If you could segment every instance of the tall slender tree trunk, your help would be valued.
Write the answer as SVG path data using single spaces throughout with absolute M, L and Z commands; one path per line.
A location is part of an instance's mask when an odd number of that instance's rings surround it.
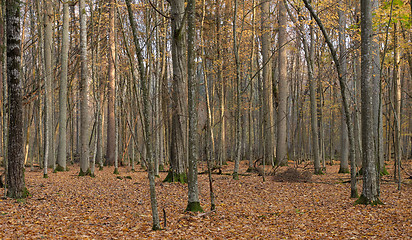
M 52 45 L 53 47 L 52 38 L 52 16 L 53 12 L 51 0 L 46 0 L 44 6 L 44 19 L 45 31 L 44 44 L 45 84 L 45 99 L 44 103 L 45 113 L 45 121 L 44 128 L 45 126 L 44 155 L 44 176 L 46 179 L 48 175 L 47 168 L 52 165 L 53 161 L 53 112 L 53 103 L 52 70 Z
M 172 84 L 172 113 L 170 129 L 171 144 L 170 149 L 170 157 L 171 167 L 165 181 L 174 181 L 185 182 L 186 178 L 185 169 L 187 156 L 186 153 L 187 148 L 186 143 L 186 122 L 187 115 L 186 111 L 187 103 L 186 93 L 187 85 L 185 76 L 186 66 L 184 48 L 186 40 L 184 35 L 185 31 L 184 16 L 185 9 L 184 4 L 184 0 L 170 0 L 171 10 L 172 42 L 173 81 Z
M 238 180 L 238 175 L 239 167 L 241 156 L 241 127 L 242 129 L 241 122 L 241 98 L 240 73 L 239 50 L 239 46 L 237 42 L 237 32 L 236 34 L 237 28 L 236 23 L 237 13 L 237 9 L 238 5 L 237 0 L 235 0 L 234 4 L 233 27 L 233 48 L 235 61 L 236 81 L 236 94 L 235 92 L 236 98 L 236 135 L 235 133 L 236 139 L 235 162 L 233 174 L 233 179 Z
M 319 137 L 318 118 L 317 114 L 318 112 L 317 108 L 316 93 L 316 83 L 313 77 L 314 69 L 314 63 L 313 65 L 314 57 L 314 37 L 313 28 L 314 27 L 310 26 L 310 34 L 311 40 L 309 48 L 309 53 L 306 53 L 307 55 L 308 74 L 309 82 L 310 95 L 311 117 L 312 141 L 312 147 L 314 159 L 314 174 L 321 174 L 322 172 L 320 165 L 320 159 L 321 161 L 319 148 L 320 147 L 319 142 Z
M 67 105 L 67 86 L 68 64 L 68 55 L 69 47 L 68 49 L 69 39 L 69 7 L 67 2 L 63 2 L 63 28 L 61 58 L 61 77 L 60 81 L 59 104 L 59 137 L 57 166 L 56 171 L 66 171 L 66 156 L 67 152 L 66 137 Z
M 379 36 L 374 34 L 373 39 L 371 44 L 372 58 L 372 77 L 374 84 L 375 89 L 373 91 L 373 102 L 377 102 L 380 104 L 374 104 L 374 110 L 373 108 L 374 116 L 374 137 L 376 145 L 375 147 L 377 152 L 379 171 L 381 175 L 387 175 L 388 173 L 385 166 L 384 155 L 384 146 L 383 123 L 383 109 L 382 111 L 383 103 L 382 105 L 381 76 L 380 72 L 381 70 L 380 62 L 379 45 Z M 372 11 L 373 13 L 379 10 L 379 2 L 379 0 L 372 1 Z
M 279 93 L 278 95 L 279 101 L 277 119 L 277 127 L 276 164 L 281 165 L 287 164 L 288 159 L 287 152 L 287 101 L 289 93 L 289 89 L 287 77 L 287 52 L 286 48 L 287 38 L 287 34 L 286 29 L 287 19 L 285 6 L 283 0 L 279 4 L 279 32 L 278 36 L 279 56 L 278 66 L 279 76 L 278 85 Z
M 216 52 L 218 64 L 217 75 L 217 82 L 221 85 L 220 108 L 220 152 L 219 161 L 218 165 L 222 165 L 226 163 L 227 158 L 226 139 L 226 119 L 225 114 L 226 106 L 225 108 L 226 98 L 225 84 L 223 81 L 223 60 L 222 56 L 221 35 L 221 19 L 220 14 L 221 0 L 216 0 L 215 4 L 216 12 Z
M 195 29 L 195 4 L 196 0 L 188 0 L 187 4 L 188 39 L 187 37 L 188 56 L 188 60 L 187 64 L 188 68 L 188 102 L 189 124 L 189 138 L 188 140 L 189 150 L 188 189 L 188 204 L 186 210 L 194 212 L 202 212 L 203 210 L 200 205 L 199 198 L 197 165 L 198 157 L 197 146 L 198 142 L 197 123 L 197 93 L 198 87 L 197 80 L 195 77 L 196 68 L 195 59 L 195 44 L 194 46 L 196 30 Z
M 394 97 L 393 101 L 395 125 L 394 133 L 395 165 L 395 171 L 394 178 L 398 180 L 398 190 L 401 190 L 401 179 L 400 168 L 402 152 L 401 137 L 401 75 L 401 71 L 399 66 L 400 64 L 400 55 L 398 46 L 397 27 L 397 23 L 394 23 L 394 31 L 393 35 L 394 37 L 393 41 L 394 47 L 394 58 L 393 81 L 393 85 Z
M 107 125 L 106 158 L 107 156 L 106 163 L 108 165 L 113 165 L 115 161 L 115 151 L 117 142 L 115 141 L 116 137 L 116 133 L 115 120 L 116 122 L 115 113 L 116 90 L 115 75 L 115 43 L 114 39 L 115 31 L 114 25 L 115 17 L 115 4 L 114 0 L 109 0 L 109 23 L 108 30 L 109 28 L 108 47 L 108 82 L 108 100 Z M 119 172 L 116 168 L 115 171 Z
M 9 117 L 8 119 L 9 114 L 7 106 L 8 104 L 8 98 L 7 63 L 7 35 L 6 31 L 7 21 L 5 17 L 6 13 L 6 8 L 5 3 L 6 2 L 2 1 L 1 8 L 1 31 L 0 35 L 1 39 L 1 48 L 0 52 L 1 56 L 1 78 L 2 82 L 1 84 L 2 90 L 1 94 L 3 99 L 2 104 L 2 150 L 3 162 L 5 169 L 5 174 L 6 172 L 4 187 L 5 187 L 4 196 L 6 198 L 7 194 L 6 188 L 8 179 L 7 175 L 8 173 L 8 141 L 9 121 Z
M 371 73 L 372 68 L 371 61 L 371 46 L 373 30 L 372 27 L 372 11 L 371 0 L 361 0 L 361 76 L 362 120 L 362 144 L 363 154 L 362 158 L 363 166 L 363 185 L 362 194 L 356 203 L 367 204 L 371 204 L 373 205 L 381 203 L 379 199 L 379 175 L 376 166 L 376 157 L 373 138 L 373 105 L 375 104 L 372 97 L 374 88 Z
M 344 9 L 346 9 L 346 3 L 342 0 L 339 3 L 339 8 L 338 12 L 339 18 L 339 47 L 341 72 L 343 75 L 342 77 L 346 83 L 347 81 L 347 75 L 346 52 L 346 36 L 345 32 L 346 26 L 346 17 Z M 348 157 L 349 159 L 349 148 L 348 133 L 344 114 L 340 117 L 342 118 L 341 123 L 341 157 L 339 173 L 349 173 Z
M 20 1 L 16 0 L 6 0 L 6 9 L 7 63 L 7 79 L 9 92 L 8 99 L 9 110 L 8 155 L 7 181 L 8 187 L 7 192 L 7 196 L 13 198 L 24 198 L 28 196 L 28 192 L 25 186 L 24 171 L 24 166 L 23 123 L 22 119 L 23 115 L 21 72 L 20 74 L 21 54 L 20 49 L 21 45 L 20 24 Z
M 141 119 L 143 128 L 143 132 L 145 143 L 146 155 L 145 160 L 147 164 L 148 170 L 148 174 L 150 193 L 152 216 L 152 230 L 159 230 L 160 228 L 158 210 L 155 187 L 155 179 L 153 162 L 153 156 L 151 142 L 152 134 L 151 136 L 151 131 L 149 128 L 149 95 L 148 82 L 145 69 L 143 56 L 141 47 L 137 37 L 137 29 L 132 10 L 131 5 L 131 0 L 126 0 L 126 3 L 128 12 L 129 20 L 132 30 L 133 36 L 133 40 L 135 47 L 138 60 L 138 67 L 141 83 L 141 89 L 143 96 L 143 108 L 142 115 Z
M 263 128 L 264 150 L 264 163 L 272 163 L 274 156 L 274 130 L 273 95 L 272 72 L 272 62 L 270 59 L 270 27 L 269 23 L 270 13 L 270 8 L 269 1 L 265 0 L 261 0 L 261 10 L 262 46 L 262 51 L 263 71 L 262 69 L 263 77 Z
M 80 116 L 81 120 L 80 127 L 80 143 L 81 147 L 80 156 L 80 171 L 79 175 L 82 176 L 90 174 L 89 161 L 89 156 L 90 152 L 89 147 L 89 141 L 90 133 L 89 135 L 90 118 L 89 113 L 90 115 L 89 98 L 90 80 L 88 74 L 87 47 L 87 27 L 86 22 L 87 18 L 86 11 L 85 0 L 79 0 L 80 30 L 80 54 L 81 68 L 80 91 L 81 100 L 80 105 L 81 111 Z
M 253 89 L 253 77 L 255 70 L 255 34 L 256 30 L 255 30 L 256 8 L 256 4 L 255 0 L 253 0 L 252 3 L 252 7 L 253 9 L 252 14 L 253 14 L 252 18 L 252 22 L 251 51 L 250 65 L 249 76 L 250 74 L 249 93 L 249 127 L 248 131 L 249 133 L 249 166 L 247 171 L 253 171 L 254 151 L 253 153 L 254 147 L 254 143 L 253 139 L 254 135 L 253 118 L 253 108 L 254 104 Z
M 344 110 L 345 117 L 348 130 L 349 145 L 350 147 L 349 153 L 351 164 L 351 197 L 357 197 L 356 178 L 355 159 L 355 146 L 351 114 L 349 107 L 349 95 L 348 90 L 346 84 L 342 78 L 343 74 L 341 71 L 340 62 L 337 55 L 336 51 L 330 39 L 328 33 L 327 35 L 326 30 L 321 21 L 307 0 L 303 0 L 307 9 L 308 9 L 311 15 L 315 20 L 321 31 L 329 48 L 338 74 L 339 84 L 341 89 L 341 93 Z

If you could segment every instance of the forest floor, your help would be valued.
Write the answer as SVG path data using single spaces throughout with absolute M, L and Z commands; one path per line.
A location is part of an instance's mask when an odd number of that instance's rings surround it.
M 402 191 L 398 191 L 392 176 L 384 176 L 381 185 L 381 199 L 384 205 L 374 206 L 354 205 L 355 199 L 350 198 L 349 174 L 338 174 L 339 165 L 327 166 L 326 175 L 312 176 L 308 182 L 294 182 L 287 178 L 282 183 L 281 173 L 289 167 L 283 167 L 277 170 L 277 176 L 267 176 L 265 183 L 257 173 L 246 173 L 247 161 L 242 161 L 239 180 L 233 180 L 230 175 L 234 163 L 224 166 L 222 175 L 213 174 L 213 186 L 216 197 L 216 212 L 210 212 L 209 184 L 207 174 L 199 175 L 200 202 L 206 214 L 196 214 L 184 212 L 187 202 L 187 184 L 161 182 L 168 174 L 162 171 L 156 181 L 157 198 L 162 228 L 164 224 L 163 208 L 166 214 L 166 229 L 158 231 L 151 231 L 152 221 L 147 174 L 143 169 L 132 173 L 128 167 L 120 167 L 120 175 L 113 175 L 113 167 L 105 167 L 103 171 L 97 171 L 95 178 L 78 176 L 79 166 L 73 165 L 68 172 L 51 173 L 45 180 L 41 170 L 26 170 L 26 184 L 32 196 L 24 200 L 0 199 L 0 239 L 364 239 L 412 239 L 412 179 L 403 179 Z M 298 171 L 312 171 L 310 163 L 302 163 Z M 199 167 L 199 172 L 206 171 L 205 167 L 202 163 Z M 359 180 L 358 184 L 360 193 L 363 181 Z M 412 170 L 410 160 L 406 169 Z M 392 168 L 388 166 L 390 174 Z M 0 190 L 1 197 L 4 192 Z

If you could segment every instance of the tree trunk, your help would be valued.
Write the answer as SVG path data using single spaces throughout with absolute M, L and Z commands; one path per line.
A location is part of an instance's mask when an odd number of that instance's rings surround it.
M 202 212 L 203 210 L 200 205 L 199 200 L 197 165 L 198 158 L 197 147 L 198 140 L 197 125 L 197 91 L 198 85 L 195 76 L 195 71 L 196 67 L 195 60 L 195 49 L 194 45 L 195 37 L 195 0 L 188 0 L 187 10 L 188 32 L 188 46 L 188 60 L 187 64 L 188 74 L 188 99 L 189 121 L 189 138 L 188 140 L 189 150 L 188 189 L 188 204 L 186 210 L 194 212 Z
M 349 173 L 349 160 L 348 162 L 349 156 L 349 148 L 348 133 L 345 118 L 345 117 L 342 113 L 341 120 L 341 139 L 340 164 L 339 173 Z
M 346 54 L 346 36 L 345 32 L 346 26 L 346 17 L 344 9 L 345 9 L 346 3 L 343 3 L 343 0 L 338 3 L 340 4 L 338 12 L 339 18 L 339 45 L 341 73 L 343 74 L 342 78 L 344 79 L 344 82 L 348 82 L 346 77 L 347 75 Z M 340 117 L 342 118 L 341 123 L 341 157 L 339 173 L 349 173 L 348 156 L 349 158 L 349 148 L 348 133 L 344 114 Z
M 171 181 L 186 182 L 185 165 L 186 167 L 186 148 L 187 150 L 186 141 L 186 120 L 187 115 L 186 110 L 187 102 L 186 97 L 186 92 L 187 86 L 185 78 L 185 73 L 186 67 L 184 49 L 185 43 L 184 28 L 184 0 L 170 0 L 171 10 L 172 40 L 173 81 L 172 84 L 172 121 L 170 131 L 171 142 L 170 151 L 170 159 L 171 167 L 165 181 Z
M 126 2 L 130 24 L 132 29 L 134 43 L 138 60 L 138 66 L 141 83 L 141 90 L 143 94 L 143 108 L 141 121 L 142 121 L 144 139 L 145 143 L 146 156 L 145 159 L 148 169 L 148 177 L 149 181 L 150 193 L 152 216 L 152 230 L 159 230 L 160 228 L 158 210 L 155 187 L 155 179 L 153 161 L 153 156 L 152 152 L 151 139 L 152 138 L 151 131 L 149 128 L 149 115 L 148 117 L 149 109 L 149 91 L 147 87 L 148 83 L 146 74 L 145 69 L 143 56 L 137 36 L 137 29 L 136 25 L 132 11 L 131 4 L 131 0 L 126 0 Z
M 241 122 L 241 94 L 240 77 L 240 73 L 239 50 L 239 46 L 237 42 L 237 35 L 236 31 L 237 29 L 236 25 L 237 11 L 237 0 L 235 0 L 234 4 L 233 27 L 233 49 L 235 61 L 236 81 L 236 122 L 237 120 L 236 129 L 236 143 L 235 158 L 235 162 L 233 174 L 233 179 L 238 180 L 238 175 L 239 167 L 241 156 L 241 127 L 242 129 Z
M 380 65 L 379 42 L 379 36 L 374 34 L 373 39 L 371 44 L 372 58 L 372 77 L 374 84 L 375 89 L 373 91 L 373 101 L 374 103 L 378 102 L 380 104 L 374 104 L 374 110 L 373 108 L 374 116 L 374 129 L 376 148 L 377 154 L 379 167 L 379 171 L 381 175 L 387 175 L 388 173 L 385 166 L 384 155 L 384 145 L 383 124 L 382 97 L 381 84 Z M 376 1 L 372 1 L 372 11 L 373 13 L 379 10 L 379 1 L 375 0 Z
M 319 142 L 319 136 L 318 119 L 317 115 L 318 111 L 317 109 L 316 92 L 316 83 L 313 77 L 314 67 L 313 60 L 314 62 L 314 37 L 313 28 L 314 27 L 310 26 L 310 33 L 311 39 L 309 49 L 309 54 L 307 48 L 305 53 L 307 57 L 308 73 L 310 93 L 310 104 L 311 118 L 312 140 L 312 146 L 314 158 L 314 174 L 323 174 L 320 166 L 320 159 L 321 161 L 319 147 L 320 147 Z
M 85 0 L 79 0 L 80 30 L 80 54 L 81 68 L 80 91 L 81 99 L 80 103 L 81 111 L 80 115 L 81 119 L 80 134 L 80 143 L 81 147 L 80 158 L 80 171 L 79 176 L 90 175 L 89 162 L 89 139 L 90 135 L 89 133 L 90 119 L 89 94 L 90 82 L 88 74 L 87 47 L 87 27 L 86 22 L 87 18 L 86 11 Z
M 67 110 L 67 86 L 68 64 L 68 55 L 69 47 L 68 49 L 69 37 L 69 7 L 67 2 L 63 2 L 63 29 L 61 57 L 61 77 L 60 81 L 59 104 L 59 137 L 57 166 L 56 171 L 66 171 L 66 157 L 67 151 L 66 146 L 66 132 Z
M 109 23 L 108 30 L 109 28 L 108 39 L 108 82 L 108 94 L 107 98 L 108 103 L 107 122 L 107 138 L 106 145 L 107 143 L 106 152 L 106 165 L 114 166 L 115 156 L 115 150 L 117 142 L 115 141 L 116 137 L 115 120 L 116 122 L 115 113 L 116 90 L 115 75 L 115 38 L 114 39 L 115 31 L 115 27 L 114 23 L 115 17 L 115 4 L 114 0 L 109 0 Z M 114 170 L 117 171 L 117 169 Z
M 45 84 L 45 99 L 44 103 L 45 113 L 45 121 L 44 128 L 45 126 L 44 155 L 44 177 L 47 178 L 48 177 L 47 168 L 52 165 L 54 160 L 53 157 L 53 103 L 52 70 L 52 45 L 53 47 L 52 38 L 52 16 L 53 12 L 52 8 L 52 4 L 50 0 L 45 0 L 44 20 L 45 30 L 44 44 Z
M 328 33 L 327 35 L 326 30 L 321 21 L 314 11 L 312 7 L 309 3 L 308 0 L 304 0 L 305 6 L 309 11 L 311 15 L 315 20 L 321 30 L 322 33 L 329 48 L 338 74 L 339 84 L 341 89 L 341 93 L 344 110 L 348 131 L 349 144 L 350 148 L 349 153 L 351 164 L 351 197 L 357 197 L 356 179 L 355 158 L 355 152 L 354 145 L 355 147 L 353 131 L 352 120 L 349 107 L 349 95 L 347 87 L 342 77 L 343 75 L 341 71 L 340 63 L 337 56 L 336 51 L 330 39 Z
M 394 177 L 398 182 L 398 190 L 401 190 L 401 179 L 400 168 L 402 151 L 401 140 L 401 80 L 400 73 L 401 73 L 399 65 L 400 59 L 400 55 L 398 45 L 397 32 L 397 23 L 394 23 L 394 37 L 393 41 L 394 47 L 393 45 L 394 51 L 394 58 L 393 81 L 393 85 L 394 97 L 393 102 L 395 125 L 394 133 L 395 165 L 395 172 Z
M 23 115 L 22 94 L 22 86 L 20 72 L 20 66 L 21 56 L 20 47 L 21 43 L 20 26 L 20 1 L 14 0 L 6 0 L 6 13 L 7 59 L 7 78 L 9 93 L 8 99 L 9 111 L 8 161 L 7 178 L 8 189 L 7 192 L 7 196 L 13 198 L 24 198 L 28 196 L 28 192 L 25 186 L 24 171 L 24 156 L 23 152 L 24 148 L 23 143 L 23 123 L 22 119 Z
M 289 93 L 289 89 L 287 75 L 287 51 L 286 47 L 287 41 L 287 34 L 286 29 L 287 19 L 285 6 L 283 1 L 279 3 L 279 32 L 278 36 L 279 56 L 278 69 L 279 67 L 279 78 L 278 82 L 279 96 L 278 94 L 279 101 L 277 119 L 277 127 L 276 164 L 279 165 L 283 165 L 287 164 L 288 159 L 287 152 L 287 101 Z
M 249 103 L 249 137 L 249 166 L 247 171 L 252 171 L 253 169 L 254 153 L 253 154 L 254 146 L 253 136 L 254 137 L 253 131 L 254 133 L 253 120 L 253 109 L 254 103 L 253 98 L 254 100 L 253 93 L 253 75 L 255 71 L 255 27 L 256 9 L 256 5 L 255 0 L 253 0 L 252 3 L 252 9 L 253 7 L 252 15 L 253 13 L 252 19 L 251 48 L 250 68 L 249 73 L 250 77 L 249 90 L 250 88 Z M 272 105 L 272 110 L 273 108 L 273 103 Z
M 372 97 L 374 88 L 372 78 L 371 51 L 372 33 L 373 35 L 372 22 L 372 17 L 371 0 L 361 0 L 361 75 L 362 123 L 362 144 L 363 154 L 362 158 L 363 166 L 363 185 L 362 194 L 356 203 L 367 204 L 371 204 L 373 205 L 381 203 L 379 199 L 379 175 L 376 168 L 376 157 L 373 138 L 373 105 L 375 104 Z
M 264 152 L 264 163 L 272 163 L 274 156 L 274 130 L 273 95 L 272 72 L 272 62 L 270 59 L 270 50 L 271 52 L 270 43 L 270 28 L 269 24 L 270 16 L 270 12 L 269 1 L 261 0 L 261 7 L 262 15 L 261 13 L 262 41 L 262 55 L 263 67 L 262 71 L 263 75 L 263 126 Z M 286 135 L 286 129 L 285 132 Z

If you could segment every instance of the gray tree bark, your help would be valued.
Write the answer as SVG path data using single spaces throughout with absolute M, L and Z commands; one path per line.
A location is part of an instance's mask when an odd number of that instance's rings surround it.
M 279 93 L 278 95 L 279 101 L 277 119 L 277 134 L 276 157 L 276 165 L 282 165 L 287 164 L 288 159 L 287 152 L 287 101 L 289 93 L 289 89 L 287 75 L 287 52 L 286 48 L 287 38 L 287 34 L 286 29 L 287 19 L 285 6 L 283 1 L 279 3 L 279 32 L 278 36 L 279 56 L 278 66 L 279 70 L 279 76 L 278 85 Z
M 66 161 L 67 147 L 66 143 L 67 139 L 66 135 L 67 107 L 67 83 L 68 67 L 69 35 L 69 9 L 68 2 L 63 2 L 63 28 L 61 56 L 61 77 L 60 81 L 59 104 L 59 137 L 57 166 L 56 171 L 66 171 Z
M 52 165 L 55 160 L 53 158 L 53 141 L 53 106 L 52 67 L 52 45 L 53 47 L 52 38 L 52 16 L 53 12 L 51 0 L 46 0 L 44 5 L 44 29 L 45 33 L 44 42 L 44 51 L 45 77 L 45 99 L 44 103 L 45 113 L 45 121 L 44 128 L 45 126 L 44 143 L 44 177 L 47 178 L 48 177 L 47 168 Z
M 306 53 L 305 51 L 307 61 L 308 69 L 308 73 L 310 93 L 311 118 L 312 140 L 312 146 L 314 158 L 314 174 L 322 174 L 322 171 L 320 165 L 321 158 L 320 153 L 319 146 L 320 148 L 319 139 L 318 116 L 317 117 L 318 109 L 317 111 L 316 90 L 316 83 L 313 77 L 314 67 L 313 60 L 314 62 L 314 37 L 313 28 L 314 27 L 310 26 L 310 30 L 311 42 L 309 48 L 309 53 L 306 47 Z
M 7 191 L 7 196 L 13 198 L 24 198 L 28 196 L 28 192 L 25 185 L 24 172 L 24 161 L 23 128 L 23 123 L 22 119 L 23 115 L 22 94 L 22 86 L 20 70 L 21 54 L 20 48 L 21 43 L 20 26 L 20 1 L 16 0 L 6 0 L 6 18 L 7 54 L 7 79 L 9 92 L 8 96 L 9 114 L 8 158 L 7 179 L 8 188 Z
M 395 168 L 394 177 L 398 182 L 398 190 L 401 190 L 401 176 L 400 172 L 401 168 L 400 167 L 402 155 L 401 134 L 401 80 L 400 59 L 400 55 L 398 46 L 397 29 L 397 24 L 395 21 L 393 30 L 394 32 L 393 37 L 394 35 L 393 44 L 394 58 L 393 81 L 393 85 L 394 97 L 393 102 L 395 126 L 394 132 L 394 136 Z
M 339 83 L 341 90 L 341 94 L 343 105 L 346 122 L 347 123 L 349 143 L 350 148 L 349 152 L 351 163 L 351 197 L 355 198 L 359 195 L 357 193 L 356 182 L 355 152 L 354 145 L 355 147 L 351 114 L 349 107 L 349 95 L 348 90 L 346 84 L 342 78 L 343 74 L 341 71 L 340 62 L 337 56 L 336 51 L 330 39 L 328 33 L 327 35 L 326 30 L 321 21 L 307 0 L 303 0 L 307 9 L 308 9 L 311 15 L 315 20 L 321 30 L 321 31 L 330 50 L 338 75 Z
M 197 124 L 197 95 L 198 81 L 195 77 L 196 66 L 195 61 L 195 44 L 194 46 L 195 38 L 195 0 L 188 0 L 187 5 L 188 37 L 187 39 L 188 55 L 187 67 L 188 71 L 188 107 L 189 113 L 189 140 L 188 138 L 189 152 L 188 187 L 188 204 L 186 210 L 194 212 L 204 212 L 200 205 L 199 198 L 197 164 L 198 158 L 197 145 L 198 141 Z
M 269 1 L 265 0 L 261 0 L 261 11 L 262 45 L 262 60 L 264 65 L 262 70 L 263 80 L 263 119 L 263 127 L 264 131 L 263 135 L 264 143 L 264 163 L 272 163 L 274 156 L 274 128 L 275 130 L 274 121 L 273 96 L 272 71 L 272 62 L 270 59 L 270 34 L 270 28 L 269 24 L 270 12 Z M 286 119 L 285 122 L 286 125 Z
M 171 12 L 172 42 L 173 81 L 172 84 L 172 113 L 170 129 L 171 144 L 170 149 L 170 159 L 171 167 L 168 175 L 165 180 L 170 181 L 186 182 L 186 174 L 185 172 L 187 155 L 186 136 L 186 122 L 187 115 L 186 110 L 187 102 L 186 98 L 187 84 L 185 76 L 186 68 L 184 49 L 186 43 L 185 36 L 185 23 L 184 15 L 185 9 L 184 4 L 184 0 L 170 0 Z
M 81 98 L 80 105 L 81 110 L 80 115 L 81 120 L 80 127 L 80 143 L 81 147 L 80 154 L 80 171 L 79 176 L 90 175 L 89 160 L 89 156 L 90 152 L 89 147 L 89 141 L 90 135 L 89 131 L 90 121 L 89 90 L 90 90 L 90 79 L 88 73 L 87 46 L 87 24 L 86 26 L 87 18 L 86 11 L 85 0 L 79 0 L 80 30 L 80 52 L 81 69 L 80 90 L 80 94 Z
M 106 160 L 106 165 L 114 165 L 115 159 L 115 151 L 117 142 L 115 141 L 116 137 L 115 110 L 116 92 L 115 73 L 115 43 L 114 39 L 115 31 L 114 25 L 115 13 L 115 4 L 114 0 L 109 0 L 109 23 L 108 30 L 109 28 L 108 47 L 109 45 L 108 52 L 108 94 L 107 99 L 108 97 L 107 123 Z M 115 171 L 119 172 L 116 168 Z
M 374 110 L 373 108 L 374 116 L 374 129 L 376 148 L 379 166 L 379 172 L 383 175 L 387 175 L 388 173 L 385 166 L 384 155 L 384 150 L 383 119 L 382 102 L 381 81 L 380 68 L 379 39 L 379 35 L 373 35 L 373 40 L 371 44 L 372 58 L 372 77 L 374 84 L 375 89 L 373 91 L 373 101 L 374 103 L 378 102 L 380 104 L 374 104 Z M 376 1 L 372 1 L 372 12 L 375 12 L 379 10 L 379 1 L 375 0 Z
M 241 94 L 240 77 L 240 73 L 239 50 L 239 46 L 237 42 L 236 24 L 237 12 L 237 1 L 235 0 L 234 6 L 233 25 L 233 50 L 235 59 L 236 83 L 236 123 L 237 121 L 236 128 L 236 144 L 235 161 L 233 175 L 233 179 L 238 180 L 238 175 L 239 167 L 241 156 L 241 139 L 242 141 L 241 132 Z
M 133 37 L 134 44 L 136 49 L 136 53 L 138 60 L 138 66 L 141 83 L 141 90 L 143 94 L 143 108 L 141 122 L 142 120 L 143 131 L 145 144 L 146 154 L 145 160 L 148 168 L 148 177 L 149 181 L 150 193 L 152 216 L 152 230 L 159 230 L 160 228 L 158 210 L 155 187 L 155 182 L 153 154 L 152 150 L 151 141 L 152 136 L 151 133 L 149 121 L 149 107 L 150 109 L 149 97 L 148 82 L 145 69 L 144 62 L 141 49 L 140 44 L 137 37 L 137 29 L 132 10 L 131 5 L 131 0 L 126 0 L 127 9 L 128 11 L 129 21 L 132 29 Z
M 373 107 L 375 103 L 373 101 L 373 92 L 374 88 L 372 78 L 372 65 L 371 63 L 372 55 L 371 47 L 373 30 L 372 25 L 372 8 L 371 0 L 361 0 L 361 76 L 362 124 L 362 142 L 363 186 L 361 197 L 357 200 L 357 203 L 374 205 L 381 203 L 379 199 L 379 175 L 376 166 L 376 157 L 373 138 Z
M 347 82 L 347 75 L 346 52 L 346 36 L 345 32 L 346 26 L 346 13 L 342 10 L 346 8 L 346 3 L 343 0 L 339 1 L 339 6 L 338 12 L 339 18 L 339 56 L 341 64 L 340 63 L 342 76 L 344 82 Z M 348 162 L 349 156 L 349 148 L 348 133 L 344 114 L 342 114 L 341 118 L 341 156 L 339 173 L 349 173 L 349 166 Z

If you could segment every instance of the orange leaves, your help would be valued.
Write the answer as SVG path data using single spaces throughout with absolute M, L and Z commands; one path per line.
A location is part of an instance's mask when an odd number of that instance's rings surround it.
M 350 176 L 337 173 L 338 165 L 327 168 L 327 175 L 313 176 L 310 183 L 275 182 L 269 176 L 264 184 L 256 173 L 242 177 L 237 181 L 225 175 L 213 175 L 217 210 L 198 215 L 184 212 L 187 202 L 187 185 L 175 183 L 160 183 L 166 173 L 162 172 L 157 184 L 159 210 L 165 208 L 167 225 L 165 230 L 153 232 L 151 228 L 151 214 L 148 188 L 147 173 L 143 171 L 131 173 L 133 180 L 119 181 L 112 173 L 112 169 L 108 168 L 98 173 L 97 178 L 77 178 L 74 171 L 51 174 L 48 179 L 43 179 L 40 173 L 26 171 L 28 187 L 33 195 L 24 203 L 9 199 L 0 199 L 0 239 L 14 238 L 79 239 L 195 239 L 203 238 L 212 239 L 228 239 L 241 237 L 247 239 L 280 239 L 284 238 L 293 239 L 305 238 L 309 239 L 330 238 L 374 238 L 384 239 L 389 237 L 406 238 L 412 235 L 412 210 L 409 203 L 412 192 L 410 182 L 405 184 L 404 192 L 398 193 L 394 184 L 385 182 L 381 186 L 381 196 L 386 205 L 373 207 L 353 206 L 353 200 L 348 197 L 350 188 L 349 184 L 341 183 Z M 207 175 L 199 175 L 199 183 L 201 204 L 204 209 L 210 209 L 209 202 Z M 233 167 L 230 161 L 228 166 L 223 167 L 223 173 L 230 173 Z M 248 168 L 245 160 L 241 165 L 241 174 Z M 160 220 L 162 227 L 164 220 L 162 215 Z M 120 168 L 120 172 L 124 175 L 125 169 Z M 205 168 L 203 162 L 199 168 Z

